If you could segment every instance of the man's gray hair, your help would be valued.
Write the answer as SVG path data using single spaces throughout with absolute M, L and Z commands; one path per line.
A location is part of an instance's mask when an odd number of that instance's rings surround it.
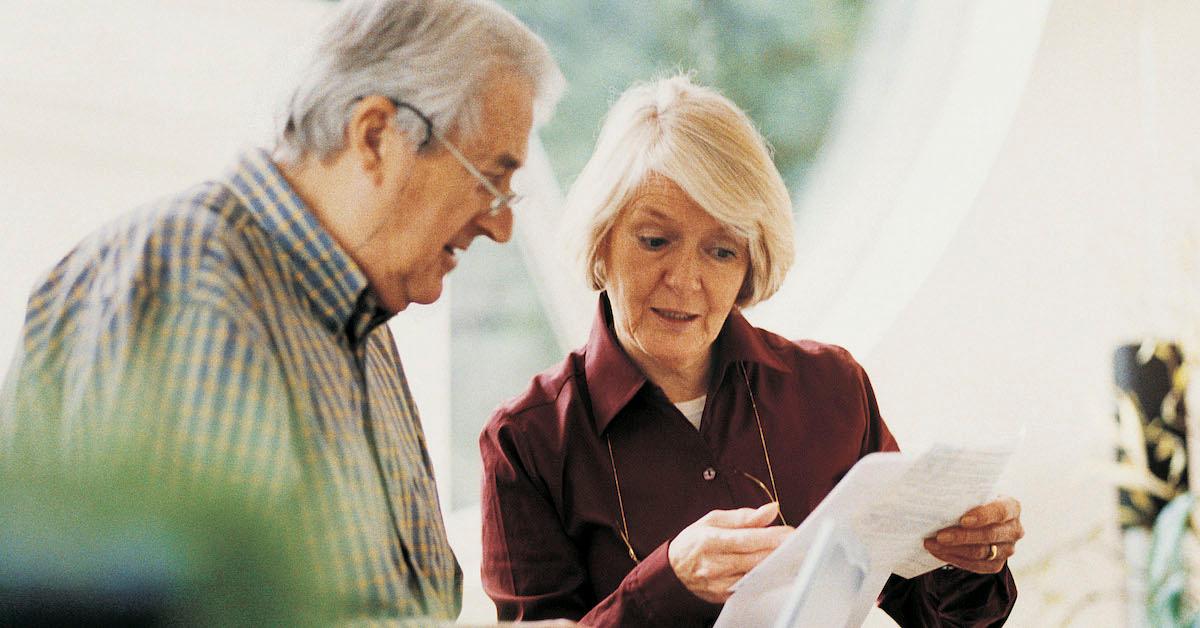
M 310 60 L 277 123 L 275 158 L 284 163 L 295 163 L 308 154 L 324 160 L 342 149 L 346 124 L 355 101 L 365 96 L 378 94 L 411 104 L 424 113 L 442 135 L 457 130 L 466 138 L 480 131 L 480 112 L 487 77 L 498 67 L 510 68 L 529 77 L 533 85 L 535 122 L 545 122 L 563 91 L 564 80 L 545 43 L 515 17 L 491 0 L 345 0 L 318 38 Z M 414 114 L 398 115 L 398 124 L 419 142 L 425 135 L 424 123 Z

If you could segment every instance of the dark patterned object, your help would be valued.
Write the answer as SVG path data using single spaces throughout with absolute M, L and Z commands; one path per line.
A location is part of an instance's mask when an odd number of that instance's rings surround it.
M 1151 528 L 1162 507 L 1173 497 L 1187 491 L 1186 409 L 1184 398 L 1187 385 L 1187 374 L 1180 348 L 1173 343 L 1149 341 L 1119 347 L 1114 354 L 1114 364 L 1119 432 L 1116 460 L 1129 474 L 1119 490 L 1119 521 L 1122 529 L 1137 527 Z

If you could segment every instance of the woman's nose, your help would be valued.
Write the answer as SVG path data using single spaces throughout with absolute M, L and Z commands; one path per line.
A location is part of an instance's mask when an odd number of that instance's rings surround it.
M 698 254 L 681 252 L 667 259 L 667 267 L 665 273 L 667 285 L 677 290 L 697 290 L 701 288 L 701 261 Z

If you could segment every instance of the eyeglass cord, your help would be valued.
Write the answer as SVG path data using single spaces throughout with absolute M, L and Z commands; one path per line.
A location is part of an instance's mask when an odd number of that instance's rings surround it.
M 751 403 L 770 480 L 772 490 L 768 491 L 761 481 L 748 473 L 741 471 L 743 475 L 755 482 L 776 503 L 780 502 L 779 496 L 773 472 L 773 467 L 765 440 L 765 436 L 756 402 L 744 363 L 739 361 L 739 365 Z M 623 503 L 623 498 L 613 452 L 610 436 L 606 433 L 605 437 L 613 473 L 621 520 L 621 529 L 620 534 L 630 557 L 636 565 L 641 563 L 637 555 L 630 540 L 626 515 Z M 784 525 L 789 525 L 784 515 L 780 504 L 779 518 Z

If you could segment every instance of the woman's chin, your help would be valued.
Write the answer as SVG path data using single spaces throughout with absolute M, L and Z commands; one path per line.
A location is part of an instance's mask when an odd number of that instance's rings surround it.
M 647 354 L 655 361 L 665 366 L 672 367 L 683 367 L 689 365 L 699 357 L 707 354 L 711 344 L 703 346 L 693 346 L 701 343 L 681 343 L 677 337 L 673 342 L 655 342 L 644 345 Z

